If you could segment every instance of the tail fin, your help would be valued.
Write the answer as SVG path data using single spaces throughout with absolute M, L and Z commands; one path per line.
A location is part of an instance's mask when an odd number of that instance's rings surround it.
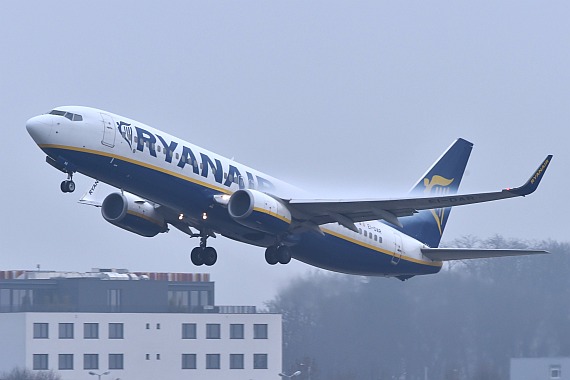
M 412 189 L 410 194 L 419 195 L 436 195 L 453 194 L 457 193 L 459 185 L 462 179 L 473 145 L 473 144 L 459 137 L 418 181 Z M 450 213 L 451 207 L 428 210 L 424 210 L 412 216 L 401 219 L 402 227 L 401 231 L 433 248 L 438 247 L 446 224 Z

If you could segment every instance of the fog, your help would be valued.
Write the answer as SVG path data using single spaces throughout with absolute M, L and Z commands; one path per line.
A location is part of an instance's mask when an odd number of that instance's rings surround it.
M 290 373 L 300 369 L 303 374 L 300 378 L 343 380 L 360 379 L 381 380 L 385 379 L 418 380 L 436 379 L 457 380 L 480 380 L 509 379 L 510 359 L 524 357 L 566 357 L 570 355 L 570 302 L 567 295 L 570 284 L 567 274 L 570 269 L 570 245 L 553 241 L 528 242 L 496 236 L 488 239 L 463 238 L 454 245 L 490 248 L 538 248 L 550 250 L 551 254 L 546 256 L 507 258 L 469 261 L 445 269 L 440 274 L 413 278 L 403 283 L 395 280 L 315 273 L 302 276 L 279 292 L 277 297 L 268 304 L 270 310 L 284 314 L 284 368 Z

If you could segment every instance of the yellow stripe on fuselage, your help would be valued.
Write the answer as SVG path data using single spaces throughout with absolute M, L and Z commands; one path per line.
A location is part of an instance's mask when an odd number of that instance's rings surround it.
M 332 230 L 321 227 L 321 230 L 326 233 L 332 235 L 336 237 L 364 247 L 387 255 L 395 257 L 398 256 L 393 252 L 389 251 L 373 245 L 368 244 L 341 234 Z M 443 263 L 441 262 L 434 262 L 421 260 L 413 258 L 408 256 L 402 255 L 401 258 L 403 260 L 413 262 L 419 264 L 437 267 L 442 267 Z
M 219 187 L 206 182 L 195 179 L 182 174 L 167 170 L 157 166 L 122 156 L 116 155 L 101 151 L 77 147 L 49 144 L 43 144 L 39 148 L 59 149 L 75 151 L 103 156 L 118 159 L 172 176 L 179 178 L 210 189 L 218 191 L 225 194 L 231 194 L 230 190 L 225 188 Z M 320 227 L 324 232 L 336 237 L 378 252 L 392 256 L 397 256 L 394 253 L 349 237 L 325 228 Z M 437 267 L 440 267 L 444 264 L 441 262 L 432 262 L 415 259 L 408 256 L 402 255 L 401 259 L 419 264 Z M 287 223 L 292 223 L 287 218 L 264 209 L 254 208 L 255 211 L 261 212 L 282 220 Z
M 209 183 L 192 178 L 185 175 L 168 170 L 155 165 L 153 165 L 140 161 L 117 155 L 112 154 L 105 152 L 83 148 L 79 148 L 71 146 L 54 145 L 50 144 L 40 145 L 40 148 L 57 149 L 76 151 L 86 153 L 94 154 L 107 157 L 118 159 L 137 165 L 182 179 L 220 192 L 226 194 L 231 194 L 231 190 L 216 186 Z

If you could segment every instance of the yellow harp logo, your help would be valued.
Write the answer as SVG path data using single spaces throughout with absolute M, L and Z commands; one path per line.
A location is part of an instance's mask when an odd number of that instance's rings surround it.
M 425 187 L 424 194 L 429 195 L 443 196 L 449 193 L 448 187 L 455 179 L 447 179 L 443 177 L 438 175 L 434 175 L 431 179 L 424 178 L 424 185 Z M 430 210 L 437 224 L 441 236 L 442 234 L 442 224 L 444 220 L 445 214 L 445 208 L 439 208 Z

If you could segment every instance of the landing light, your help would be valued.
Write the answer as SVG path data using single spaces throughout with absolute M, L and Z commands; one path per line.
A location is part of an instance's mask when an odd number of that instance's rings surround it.
M 184 218 L 184 214 L 181 213 L 178 218 L 179 220 L 183 220 Z
M 202 219 L 205 220 L 209 217 L 208 216 L 206 212 L 205 211 L 202 215 Z

